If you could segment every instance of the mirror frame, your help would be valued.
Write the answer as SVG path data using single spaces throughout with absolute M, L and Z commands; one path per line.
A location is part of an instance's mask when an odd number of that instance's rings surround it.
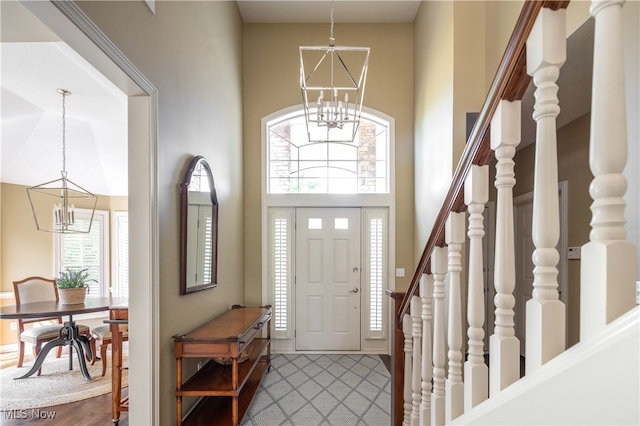
M 185 173 L 183 180 L 180 184 L 180 290 L 180 294 L 183 295 L 215 287 L 217 286 L 217 268 L 218 236 L 218 204 L 213 175 L 209 166 L 206 160 L 203 156 L 195 156 L 191 160 Z M 189 192 L 189 187 L 195 168 L 200 162 L 208 174 L 209 180 L 210 193 L 212 204 L 212 215 L 213 219 L 212 228 L 212 237 L 211 282 L 193 286 L 187 286 L 187 250 L 188 246 L 187 235 Z

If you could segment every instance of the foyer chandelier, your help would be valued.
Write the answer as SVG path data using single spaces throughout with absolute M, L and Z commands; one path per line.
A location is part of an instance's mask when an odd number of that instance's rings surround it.
M 62 96 L 62 163 L 61 178 L 28 188 L 27 192 L 34 220 L 39 231 L 68 234 L 74 233 L 86 233 L 90 232 L 97 202 L 97 197 L 73 182 L 67 178 L 66 163 L 66 96 L 71 95 L 69 91 L 62 89 L 56 89 Z M 76 208 L 81 208 L 90 212 L 90 220 L 76 221 Z
M 342 142 L 351 143 L 355 139 L 360 121 L 368 67 L 369 47 L 335 46 L 333 4 L 331 10 L 331 26 L 329 46 L 300 46 L 300 83 L 304 108 L 305 119 L 310 142 Z M 359 73 L 350 72 L 347 63 L 356 69 Z

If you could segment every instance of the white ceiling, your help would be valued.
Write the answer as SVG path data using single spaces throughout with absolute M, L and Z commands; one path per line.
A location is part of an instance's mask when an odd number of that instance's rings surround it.
M 61 41 L 20 5 L 13 0 L 2 0 L 2 42 L 0 46 L 1 70 L 1 129 L 0 162 L 2 182 L 33 186 L 60 178 L 62 167 L 62 97 L 56 90 L 61 88 L 71 92 L 66 101 L 66 167 L 69 179 L 91 192 L 104 195 L 127 195 L 127 97 L 68 46 Z
M 109 195 L 127 195 L 127 97 L 91 67 L 63 42 L 39 42 L 34 43 L 2 43 L 2 181 L 31 186 L 60 178 L 62 167 L 62 97 L 56 89 L 61 88 L 70 91 L 71 95 L 66 97 L 66 167 L 69 179 L 93 193 Z
M 238 6 L 244 23 L 330 23 L 331 10 L 332 4 L 334 11 L 334 23 L 392 23 L 413 22 L 420 5 L 421 0 L 397 0 L 391 1 L 377 0 L 353 0 L 315 1 L 311 0 L 293 1 L 280 1 L 264 0 L 260 1 L 238 0 Z

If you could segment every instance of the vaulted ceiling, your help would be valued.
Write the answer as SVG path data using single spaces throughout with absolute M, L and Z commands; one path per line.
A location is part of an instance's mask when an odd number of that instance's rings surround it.
M 105 78 L 40 22 L 15 0 L 1 0 L 1 9 L 1 124 L 0 169 L 2 182 L 26 185 L 34 185 L 59 178 L 62 165 L 62 141 L 61 96 L 55 89 L 62 88 L 73 93 L 67 99 L 66 117 L 67 167 L 70 179 L 97 194 L 110 195 L 127 195 L 127 148 L 126 97 Z M 372 23 L 413 22 L 421 2 L 417 0 L 385 1 L 259 1 L 237 0 L 244 23 L 328 23 L 333 3 L 335 22 Z M 583 89 L 591 79 L 592 23 L 590 28 L 578 30 L 569 40 L 568 59 L 562 71 L 559 96 L 562 111 L 559 119 L 560 126 L 588 112 L 590 102 Z M 532 87 L 523 101 L 523 135 L 534 134 L 534 124 L 530 118 L 533 102 Z

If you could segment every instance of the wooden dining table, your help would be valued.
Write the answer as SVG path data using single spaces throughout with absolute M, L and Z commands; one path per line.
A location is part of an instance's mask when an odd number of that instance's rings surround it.
M 6 306 L 0 308 L 0 319 L 25 319 L 58 316 L 69 317 L 59 332 L 58 338 L 46 343 L 38 354 L 32 367 L 28 372 L 15 379 L 23 379 L 31 376 L 40 368 L 50 350 L 59 346 L 70 346 L 69 361 L 69 370 L 73 369 L 72 347 L 76 350 L 81 371 L 86 380 L 91 380 L 85 359 L 85 352 L 89 359 L 93 356 L 88 337 L 79 334 L 78 328 L 73 318 L 74 315 L 107 311 L 116 306 L 124 307 L 128 306 L 128 299 L 124 298 L 100 297 L 94 298 L 88 297 L 83 304 L 63 304 L 58 301 L 48 301 Z

